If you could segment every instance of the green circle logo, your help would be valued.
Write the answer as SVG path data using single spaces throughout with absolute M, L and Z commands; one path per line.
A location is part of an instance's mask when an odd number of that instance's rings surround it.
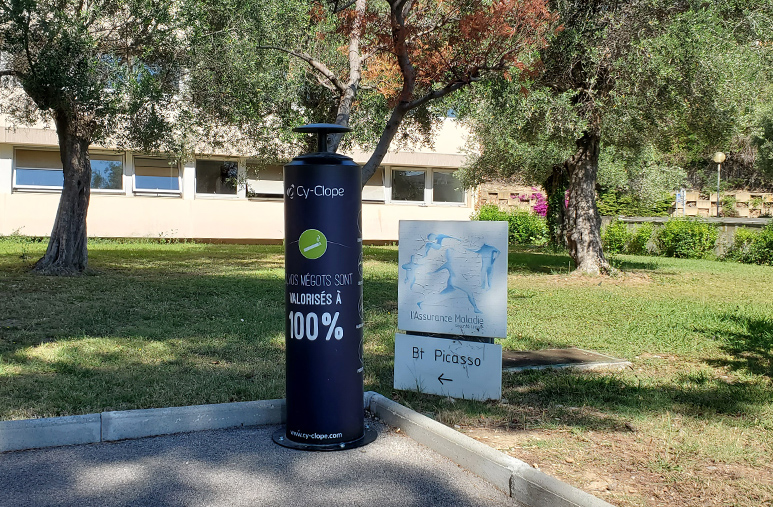
M 302 255 L 308 259 L 316 259 L 320 257 L 325 253 L 327 246 L 327 240 L 325 236 L 321 231 L 314 229 L 308 229 L 302 233 L 299 239 L 299 248 Z

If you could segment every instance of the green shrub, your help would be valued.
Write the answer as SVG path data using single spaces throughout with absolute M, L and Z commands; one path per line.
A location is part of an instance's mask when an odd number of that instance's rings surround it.
M 509 230 L 509 240 L 511 244 L 543 244 L 547 241 L 548 233 L 546 221 L 544 217 L 525 211 L 512 211 L 508 214 Z
M 757 236 L 758 236 L 760 232 L 746 227 L 741 227 L 736 230 L 729 252 L 740 251 L 746 250 Z
M 718 230 L 715 226 L 699 220 L 680 218 L 672 218 L 665 223 L 663 227 L 659 229 L 656 238 L 656 244 L 661 255 L 680 258 L 709 258 L 713 255 L 713 251 L 718 237 Z
M 616 190 L 602 189 L 598 195 L 597 205 L 599 213 L 604 216 L 639 216 L 643 217 L 660 216 L 668 216 L 674 201 L 674 196 L 670 193 L 666 193 L 659 199 L 651 203 L 645 203 L 632 194 L 623 192 Z
M 750 251 L 750 259 L 755 263 L 773 266 L 773 222 L 770 222 L 759 234 L 752 243 Z
M 732 196 L 723 196 L 721 199 L 721 211 L 723 216 L 728 217 L 738 217 L 739 214 L 736 207 L 737 201 L 736 197 Z
M 605 253 L 615 254 L 616 253 L 623 253 L 625 250 L 627 245 L 631 239 L 631 232 L 626 224 L 617 220 L 613 220 L 602 232 L 602 245 Z
M 481 206 L 477 212 L 472 215 L 472 220 L 487 221 L 508 221 L 508 215 L 507 211 L 501 210 L 496 204 L 486 204 Z
M 648 253 L 648 244 L 655 228 L 652 223 L 644 223 L 632 228 L 617 220 L 615 220 L 602 231 L 602 242 L 605 253 L 623 253 L 635 255 L 643 255 Z
M 759 232 L 743 227 L 736 230 L 735 237 L 726 257 L 743 263 L 767 265 L 773 266 L 773 222 L 771 222 Z
M 648 244 L 652 236 L 655 229 L 654 224 L 650 223 L 641 224 L 632 232 L 626 248 L 626 253 L 634 255 L 643 255 L 648 253 Z
M 473 220 L 490 221 L 508 221 L 508 238 L 510 244 L 536 244 L 540 245 L 546 243 L 548 236 L 548 232 L 545 218 L 527 211 L 520 211 L 516 210 L 508 211 L 501 210 L 498 206 L 492 204 L 482 205 L 472 217 Z

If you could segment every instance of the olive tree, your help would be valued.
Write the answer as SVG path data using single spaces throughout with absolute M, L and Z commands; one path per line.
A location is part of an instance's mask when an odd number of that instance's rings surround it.
M 558 220 L 565 230 L 563 237 L 578 270 L 596 275 L 611 270 L 602 250 L 596 195 L 599 168 L 605 154 L 612 157 L 625 151 L 630 158 L 656 149 L 678 159 L 707 153 L 732 139 L 745 126 L 746 107 L 754 102 L 753 90 L 761 79 L 766 45 L 758 42 L 770 40 L 771 1 L 739 2 L 690 2 L 595 0 L 584 2 L 553 0 L 550 6 L 557 12 L 562 28 L 541 52 L 542 70 L 526 81 L 496 81 L 479 88 L 476 97 L 483 107 L 467 109 L 481 146 L 481 154 L 466 170 L 466 180 L 472 184 L 492 174 L 520 174 L 532 183 L 543 183 L 549 194 L 549 215 L 566 215 Z M 568 189 L 568 204 L 564 210 L 564 191 Z
M 64 180 L 59 206 L 46 253 L 35 265 L 34 270 L 46 274 L 76 274 L 86 269 L 88 260 L 86 223 L 92 175 L 88 149 L 92 143 L 123 143 L 150 147 L 168 131 L 170 124 L 164 105 L 173 101 L 179 80 L 184 32 L 176 23 L 174 2 L 165 0 L 96 0 L 87 2 L 71 0 L 0 0 L 0 74 L 2 81 L 0 96 L 3 111 L 22 123 L 40 121 L 53 122 L 58 137 Z

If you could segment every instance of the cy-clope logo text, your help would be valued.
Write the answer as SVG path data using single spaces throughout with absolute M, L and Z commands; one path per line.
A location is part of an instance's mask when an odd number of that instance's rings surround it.
M 343 188 L 335 188 L 322 185 L 317 185 L 312 187 L 308 187 L 300 185 L 291 184 L 286 190 L 286 194 L 289 199 L 293 199 L 297 196 L 300 198 L 307 199 L 311 197 L 327 197 L 332 198 L 343 197 L 345 189 Z

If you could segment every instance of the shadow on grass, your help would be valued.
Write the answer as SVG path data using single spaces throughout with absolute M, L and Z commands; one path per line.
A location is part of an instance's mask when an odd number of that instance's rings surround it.
M 508 261 L 508 273 L 569 273 L 574 267 L 570 258 L 566 253 L 557 253 L 545 247 L 516 246 L 509 248 Z M 393 246 L 388 247 L 364 246 L 365 259 L 392 264 L 398 264 L 398 248 Z
M 754 382 L 738 382 L 729 384 L 717 379 L 684 377 L 670 383 L 641 385 L 635 377 L 621 374 L 586 372 L 575 370 L 545 370 L 503 375 L 503 396 L 507 401 L 506 405 L 497 401 L 481 402 L 458 400 L 451 403 L 440 397 L 410 392 L 397 392 L 393 394 L 398 400 L 420 412 L 436 414 L 446 424 L 474 424 L 499 427 L 510 430 L 526 430 L 562 425 L 587 430 L 614 431 L 627 432 L 636 430 L 631 421 L 656 414 L 674 413 L 692 417 L 712 418 L 718 416 L 732 417 L 734 421 L 748 414 L 750 407 L 763 409 L 773 401 L 773 391 Z
M 398 248 L 395 246 L 371 246 L 363 245 L 363 255 L 365 259 L 370 260 L 387 263 L 394 264 L 396 265 L 398 261 Z
M 279 398 L 284 396 L 284 383 L 283 352 L 274 345 L 267 345 L 260 353 L 261 357 L 251 361 L 227 362 L 217 349 L 209 355 L 202 354 L 182 355 L 156 363 L 127 363 L 123 357 L 115 360 L 92 353 L 85 357 L 48 360 L 23 358 L 15 363 L 34 372 L 0 378 L 3 393 L 0 397 L 0 419 L 14 416 L 41 417 L 93 413 L 104 411 L 179 406 Z
M 284 392 L 284 277 L 173 275 L 138 277 L 135 271 L 126 274 L 112 271 L 96 276 L 69 278 L 39 277 L 28 273 L 11 279 L 0 279 L 0 418 L 89 413 L 98 411 L 254 400 L 281 397 Z
M 616 257 L 613 263 L 617 269 L 624 271 L 658 271 L 662 268 L 656 261 L 635 261 Z M 676 272 L 670 272 L 668 273 L 661 273 L 664 274 L 676 274 Z
M 91 258 L 99 275 L 76 277 L 41 277 L 17 268 L 0 272 L 0 419 L 25 415 L 54 415 L 96 412 L 107 409 L 124 409 L 275 398 L 284 396 L 284 278 L 280 247 L 246 247 L 237 251 L 208 245 L 200 252 L 197 245 L 183 255 L 159 251 L 151 250 L 123 253 L 100 252 Z M 396 279 L 379 273 L 366 277 L 365 292 L 366 321 L 374 323 L 380 337 L 393 335 L 397 292 Z M 382 391 L 391 387 L 391 358 L 374 358 L 374 383 L 368 388 Z M 386 262 L 394 263 L 396 251 L 382 253 Z
M 508 273 L 513 274 L 526 272 L 529 273 L 569 273 L 575 268 L 570 257 L 564 253 L 555 253 L 548 249 L 533 247 L 514 247 L 510 249 L 508 257 Z
M 730 331 L 723 327 L 705 328 L 701 331 L 706 334 L 717 336 L 722 343 L 720 348 L 732 357 L 729 358 L 708 359 L 704 362 L 716 367 L 727 367 L 732 370 L 767 376 L 769 379 L 773 379 L 773 321 L 769 319 L 752 318 L 726 313 L 719 318 L 721 322 L 729 324 L 736 331 Z
M 116 254 L 95 255 L 98 276 L 67 278 L 39 277 L 13 270 L 0 272 L 0 418 L 29 409 L 42 414 L 97 412 L 106 408 L 132 408 L 282 397 L 284 392 L 284 279 L 281 269 L 281 250 L 276 247 L 246 247 L 239 250 L 195 247 L 182 257 L 172 252 L 138 251 L 135 257 Z M 770 389 L 750 381 L 730 384 L 708 377 L 692 376 L 641 385 L 633 374 L 609 374 L 557 371 L 505 374 L 504 396 L 510 404 L 458 401 L 451 410 L 443 398 L 394 391 L 392 387 L 397 288 L 396 270 L 397 248 L 366 247 L 366 262 L 376 261 L 392 266 L 365 274 L 366 341 L 366 388 L 397 397 L 422 412 L 458 412 L 466 417 L 489 417 L 517 429 L 560 423 L 572 426 L 627 431 L 627 422 L 636 415 L 670 411 L 691 414 L 711 413 L 734 416 L 751 408 L 773 402 Z M 704 331 L 721 337 L 732 359 L 717 364 L 771 377 L 772 322 L 726 315 L 733 333 L 723 328 Z M 513 250 L 509 257 L 511 272 L 562 272 L 569 256 L 537 250 Z M 529 341 L 528 337 L 518 340 L 529 348 L 550 348 L 567 344 L 550 341 Z M 164 349 L 151 354 L 154 345 Z

